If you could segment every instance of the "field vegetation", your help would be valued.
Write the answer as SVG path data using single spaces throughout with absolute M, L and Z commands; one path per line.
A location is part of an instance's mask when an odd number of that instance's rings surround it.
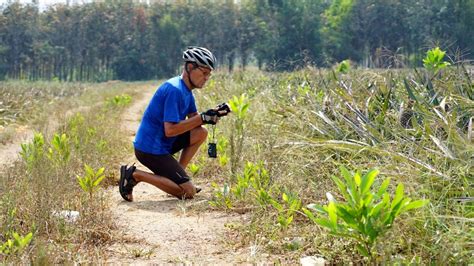
M 1 118 L 13 127 L 23 124 L 31 125 L 35 131 L 33 140 L 21 145 L 19 159 L 12 165 L 6 165 L 1 169 L 0 188 L 0 257 L 3 262 L 14 263 L 51 264 L 71 262 L 90 262 L 103 259 L 103 247 L 114 239 L 116 233 L 106 195 L 101 187 L 105 184 L 115 184 L 116 167 L 119 159 L 129 152 L 130 147 L 120 130 L 121 122 L 120 115 L 142 84 L 115 82 L 96 84 L 45 82 L 11 82 L 2 83 L 1 94 L 7 96 L 7 110 Z
M 347 62 L 332 69 L 305 68 L 294 72 L 271 73 L 254 70 L 216 73 L 204 89 L 194 92 L 201 110 L 225 101 L 231 105 L 232 114 L 222 119 L 215 128 L 209 127 L 209 141 L 216 139 L 218 159 L 208 158 L 205 145 L 188 169 L 194 178 L 208 183 L 200 197 L 207 197 L 209 206 L 198 205 L 199 211 L 220 211 L 244 213 L 251 218 L 249 223 L 227 225 L 234 237 L 227 241 L 228 249 L 250 247 L 253 253 L 269 253 L 281 263 L 298 263 L 300 256 L 313 255 L 323 257 L 331 263 L 472 263 L 472 247 L 474 148 L 473 140 L 474 94 L 473 76 L 463 64 L 448 66 L 434 54 L 428 55 L 423 69 L 375 70 L 356 69 Z M 119 130 L 121 113 L 137 96 L 131 88 L 150 84 L 108 83 L 98 84 L 14 83 L 1 84 L 6 88 L 16 86 L 32 96 L 41 85 L 53 92 L 37 99 L 39 109 L 43 98 L 48 103 L 53 97 L 61 97 L 41 117 L 58 120 L 54 130 L 38 130 L 32 142 L 22 145 L 21 157 L 14 166 L 3 169 L 0 185 L 0 255 L 4 262 L 58 263 L 103 261 L 105 247 L 115 241 L 118 230 L 111 218 L 107 198 L 101 188 L 114 182 L 118 162 L 131 154 L 131 145 Z M 18 121 L 26 123 L 36 115 L 26 110 Z M 61 209 L 79 211 L 79 216 L 60 214 Z M 26 102 L 18 93 L 12 102 Z M 74 106 L 90 106 L 74 113 Z

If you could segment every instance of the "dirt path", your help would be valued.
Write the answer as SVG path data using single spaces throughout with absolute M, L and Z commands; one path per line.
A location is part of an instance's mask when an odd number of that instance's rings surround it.
M 21 144 L 24 143 L 30 142 L 34 135 L 33 131 L 26 126 L 18 126 L 15 130 L 15 136 L 13 140 L 6 144 L 0 144 L 0 168 L 7 166 L 13 163 L 14 161 L 19 159 L 19 153 L 21 150 Z
M 143 183 L 138 184 L 134 190 L 134 202 L 130 203 L 122 200 L 116 187 L 109 191 L 112 199 L 112 209 L 118 225 L 126 232 L 126 237 L 137 241 L 126 241 L 116 244 L 110 248 L 111 253 L 107 262 L 117 263 L 150 264 L 176 263 L 193 264 L 234 264 L 255 261 L 255 256 L 249 257 L 250 251 L 240 250 L 235 252 L 225 245 L 226 229 L 226 224 L 243 222 L 246 216 L 232 215 L 218 212 L 198 211 L 200 206 L 205 207 L 208 202 L 210 187 L 204 180 L 193 180 L 205 190 L 192 200 L 183 201 L 172 198 L 153 186 Z M 134 102 L 124 117 L 124 132 L 132 142 L 142 114 L 156 88 L 146 88 L 141 99 Z M 138 163 L 134 157 L 130 156 L 124 163 L 129 164 L 133 162 Z M 139 169 L 147 169 L 140 165 L 136 164 Z

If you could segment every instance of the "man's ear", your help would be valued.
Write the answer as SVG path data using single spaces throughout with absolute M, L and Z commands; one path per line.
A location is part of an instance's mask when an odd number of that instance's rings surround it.
M 192 62 L 186 62 L 186 63 L 185 67 L 187 71 L 191 71 L 195 69 L 196 67 L 194 63 Z

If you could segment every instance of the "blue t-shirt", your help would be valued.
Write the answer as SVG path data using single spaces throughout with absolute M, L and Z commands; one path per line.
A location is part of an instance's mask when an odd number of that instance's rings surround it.
M 157 155 L 170 154 L 172 145 L 177 137 L 165 137 L 164 122 L 169 122 L 178 123 L 186 118 L 188 114 L 196 112 L 197 110 L 194 97 L 192 93 L 188 88 L 180 76 L 178 76 L 170 79 L 161 85 L 155 93 L 145 111 L 134 141 L 134 147 L 143 152 Z

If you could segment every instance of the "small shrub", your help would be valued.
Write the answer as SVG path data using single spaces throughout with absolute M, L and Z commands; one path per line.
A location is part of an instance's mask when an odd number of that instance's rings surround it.
M 235 174 L 237 170 L 237 164 L 241 159 L 242 152 L 245 132 L 244 127 L 244 122 L 247 116 L 247 112 L 249 107 L 248 96 L 244 93 L 239 97 L 235 96 L 229 101 L 229 105 L 231 110 L 234 114 L 234 125 L 232 129 L 230 141 L 231 147 L 231 173 Z
M 289 227 L 293 220 L 296 212 L 301 209 L 301 200 L 295 195 L 284 193 L 283 192 L 282 197 L 283 203 L 280 203 L 273 199 L 269 199 L 271 204 L 278 212 L 277 223 L 284 229 Z
M 86 164 L 85 163 L 85 167 L 84 167 L 86 175 L 82 177 L 78 176 L 77 175 L 78 182 L 84 192 L 89 193 L 90 198 L 92 198 L 93 194 L 97 189 L 100 183 L 105 177 L 104 172 L 105 168 L 100 168 L 97 172 L 92 169 L 91 167 Z
M 132 98 L 129 95 L 125 94 L 120 94 L 122 95 L 117 95 L 111 98 L 107 99 L 107 103 L 106 105 L 110 107 L 122 107 L 126 106 L 130 103 Z
M 228 184 L 224 184 L 223 188 L 221 189 L 217 183 L 213 182 L 211 184 L 215 191 L 213 195 L 213 198 L 209 203 L 210 206 L 218 208 L 231 209 L 233 206 L 229 191 L 230 191 Z
M 70 150 L 69 139 L 67 135 L 65 134 L 60 135 L 58 134 L 54 134 L 51 144 L 51 146 L 48 150 L 48 154 L 47 155 L 50 160 L 54 163 L 60 166 L 63 166 L 67 164 L 70 158 Z
M 436 73 L 440 70 L 450 65 L 450 63 L 443 60 L 446 53 L 447 52 L 443 51 L 438 47 L 432 49 L 427 51 L 426 56 L 423 60 L 423 64 L 426 69 L 431 72 Z
M 337 65 L 336 70 L 338 73 L 347 74 L 349 71 L 351 67 L 350 65 L 350 61 L 348 60 L 343 60 Z
M 379 172 L 378 170 L 370 170 L 363 176 L 358 172 L 352 175 L 343 165 L 340 170 L 345 182 L 334 176 L 332 178 L 337 185 L 346 202 L 337 202 L 331 194 L 327 193 L 329 204 L 325 206 L 320 206 L 315 204 L 311 204 L 306 207 L 317 212 L 318 216 L 314 216 L 312 212 L 305 208 L 303 208 L 304 213 L 314 222 L 330 230 L 331 233 L 335 235 L 353 239 L 358 242 L 357 247 L 358 251 L 364 256 L 373 258 L 375 252 L 374 247 L 378 238 L 384 235 L 392 226 L 395 219 L 403 213 L 413 209 L 422 207 L 429 201 L 425 200 L 417 200 L 413 201 L 409 198 L 404 196 L 404 187 L 402 183 L 397 184 L 395 195 L 390 203 L 390 194 L 386 191 L 390 182 L 389 178 L 385 179 L 376 193 L 371 191 L 371 187 L 375 179 Z
M 42 134 L 40 133 L 35 133 L 34 135 L 33 142 L 31 143 L 27 143 L 21 144 L 21 148 L 20 155 L 24 161 L 29 172 L 31 172 L 35 165 L 43 158 L 44 150 L 44 138 Z
M 20 236 L 17 232 L 13 232 L 12 235 L 12 239 L 8 239 L 6 242 L 1 245 L 0 246 L 0 254 L 11 255 L 13 255 L 19 253 L 30 244 L 31 241 L 33 236 L 32 232 L 31 232 L 24 236 Z
M 197 175 L 200 170 L 201 167 L 198 165 L 194 163 L 192 163 L 189 165 L 189 169 L 193 176 Z
M 252 203 L 250 204 L 259 203 L 262 207 L 270 203 L 259 196 L 265 197 L 261 192 L 268 190 L 270 183 L 270 177 L 262 162 L 256 164 L 249 162 L 247 162 L 242 174 L 238 174 L 234 184 L 225 184 L 223 189 L 219 188 L 214 182 L 213 187 L 217 190 L 214 194 L 214 198 L 210 203 L 211 206 L 218 207 L 232 208 L 233 206 L 244 203 Z
M 223 167 L 228 164 L 229 159 L 226 153 L 227 147 L 229 142 L 225 137 L 221 136 L 222 137 L 219 137 L 217 144 L 217 149 L 219 156 L 219 163 L 221 167 Z

